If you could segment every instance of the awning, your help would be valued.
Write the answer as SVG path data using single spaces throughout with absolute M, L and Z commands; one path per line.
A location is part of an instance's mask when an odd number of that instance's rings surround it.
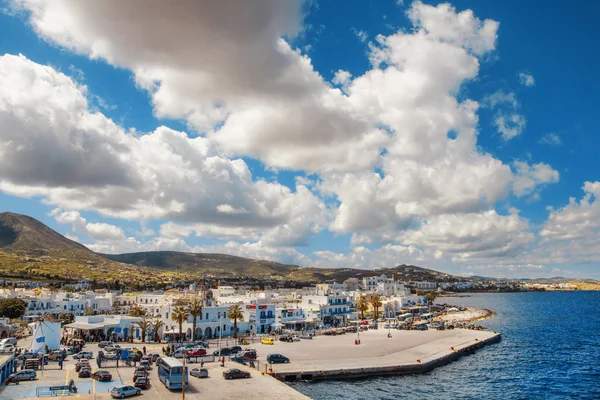
M 112 324 L 101 322 L 103 323 L 88 323 L 78 322 L 74 322 L 69 324 L 65 325 L 65 328 L 79 329 L 84 330 L 97 330 L 109 328 L 114 328 L 119 326 L 119 324 Z
M 284 326 L 283 324 L 279 323 L 275 323 L 271 324 L 271 327 L 275 328 L 279 328 Z
M 303 323 L 306 321 L 304 320 L 294 320 L 292 321 L 284 321 L 285 324 L 294 324 Z

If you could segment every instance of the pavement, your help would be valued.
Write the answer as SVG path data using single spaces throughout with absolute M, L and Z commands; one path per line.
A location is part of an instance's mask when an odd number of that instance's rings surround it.
M 371 330 L 357 334 L 348 334 L 337 336 L 322 336 L 316 337 L 311 340 L 303 340 L 291 343 L 276 341 L 274 345 L 256 345 L 259 356 L 259 369 L 264 370 L 264 361 L 268 353 L 276 353 L 282 354 L 290 359 L 290 363 L 284 364 L 277 364 L 269 366 L 276 373 L 287 372 L 318 371 L 358 368 L 372 368 L 413 364 L 418 361 L 424 362 L 444 356 L 453 352 L 451 347 L 460 348 L 494 336 L 493 332 L 458 329 L 440 331 L 436 330 L 418 331 L 393 330 L 389 331 L 393 337 L 388 338 L 388 329 L 382 330 Z M 354 343 L 360 337 L 360 346 Z
M 283 383 L 268 375 L 264 375 L 258 371 L 227 360 L 224 369 L 218 362 L 205 362 L 204 366 L 209 372 L 209 377 L 201 379 L 189 375 L 189 382 L 185 397 L 189 399 L 221 399 L 244 398 L 245 400 L 270 398 L 295 400 L 308 398 Z M 70 399 L 111 399 L 109 393 L 112 388 L 121 384 L 127 384 L 134 385 L 132 379 L 135 368 L 126 366 L 101 368 L 110 371 L 113 377 L 112 382 L 98 382 L 89 378 L 79 378 L 75 370 L 75 360 L 69 355 L 63 366 L 63 370 L 57 369 L 57 363 L 50 361 L 46 370 L 37 372 L 38 378 L 33 381 L 24 381 L 17 385 L 11 384 L 0 389 L 0 400 L 11 399 L 36 399 L 36 388 L 43 386 L 51 386 L 66 385 L 70 379 L 74 380 L 78 393 L 72 396 L 52 397 Z M 181 391 L 169 391 L 158 378 L 157 370 L 154 366 L 150 373 L 150 388 L 142 391 L 142 396 L 151 399 L 182 399 Z M 222 377 L 222 372 L 230 368 L 238 368 L 250 371 L 252 376 L 250 379 L 226 380 Z M 126 345 L 140 349 L 145 345 L 148 353 L 162 353 L 160 344 L 134 342 Z M 97 344 L 86 344 L 84 351 L 93 351 L 96 357 L 98 349 Z M 97 370 L 95 360 L 89 360 L 93 372 Z M 189 368 L 200 367 L 199 363 L 190 363 Z M 18 345 L 25 346 L 25 342 Z

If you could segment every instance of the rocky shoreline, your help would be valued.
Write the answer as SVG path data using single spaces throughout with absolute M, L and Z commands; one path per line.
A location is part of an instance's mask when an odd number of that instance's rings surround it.
M 490 318 L 495 315 L 495 312 L 491 310 L 483 308 L 468 307 L 464 307 L 464 309 L 455 313 L 448 314 L 441 317 L 441 319 L 448 323 L 454 324 L 459 323 L 471 323 L 476 322 Z

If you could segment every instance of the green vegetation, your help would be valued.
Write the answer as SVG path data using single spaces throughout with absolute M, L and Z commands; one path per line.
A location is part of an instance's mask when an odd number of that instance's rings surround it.
M 23 300 L 18 298 L 0 299 L 0 317 L 9 318 L 21 318 L 24 314 L 27 308 L 27 303 Z
M 369 306 L 367 301 L 365 297 L 364 296 L 360 296 L 357 302 L 356 308 L 361 314 L 361 319 L 365 319 L 364 313 L 368 310 Z
M 135 323 L 136 326 L 140 328 L 141 334 L 141 342 L 144 343 L 146 339 L 146 334 L 148 330 L 152 327 L 153 323 L 153 322 L 149 320 L 144 316 L 143 316 L 141 321 Z
M 374 310 L 375 314 L 375 318 L 378 318 L 379 316 L 379 309 L 382 305 L 381 297 L 379 295 L 375 295 L 375 294 L 371 296 L 370 302 Z
M 172 320 L 178 323 L 179 331 L 179 341 L 183 340 L 182 331 L 182 325 L 184 321 L 186 321 L 189 316 L 189 314 L 186 308 L 182 306 L 179 306 L 175 307 L 172 313 Z
M 241 307 L 240 309 L 240 305 L 236 304 L 237 305 L 232 305 L 228 310 L 227 314 L 227 318 L 228 318 L 233 321 L 234 325 L 234 338 L 237 338 L 237 322 L 239 321 L 243 321 L 243 313 Z
M 187 308 L 188 312 L 193 318 L 193 323 L 192 338 L 196 340 L 196 333 L 197 317 L 202 315 L 203 310 L 203 306 L 201 301 L 198 299 L 193 299 L 190 303 Z

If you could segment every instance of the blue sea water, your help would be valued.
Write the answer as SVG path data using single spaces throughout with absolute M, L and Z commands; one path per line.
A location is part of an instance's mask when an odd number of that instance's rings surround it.
M 302 382 L 290 384 L 293 388 L 314 399 L 600 399 L 600 292 L 580 292 L 567 292 L 473 294 L 468 297 L 438 299 L 446 303 L 486 308 L 496 311 L 497 316 L 479 323 L 502 334 L 502 341 L 426 374 L 391 377 L 371 378 L 350 381 Z

